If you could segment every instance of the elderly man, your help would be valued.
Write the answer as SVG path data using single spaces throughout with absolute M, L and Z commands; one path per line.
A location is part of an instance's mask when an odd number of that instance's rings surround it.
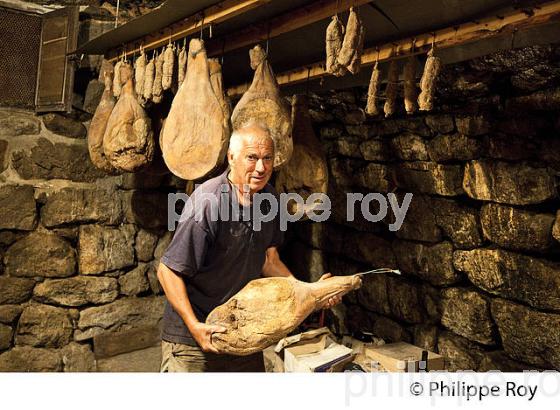
M 196 189 L 190 199 L 191 214 L 183 215 L 172 240 L 159 265 L 157 275 L 167 297 L 163 321 L 162 346 L 162 372 L 231 371 L 264 371 L 264 365 L 262 353 L 242 357 L 219 354 L 211 342 L 212 333 L 225 331 L 223 327 L 206 325 L 204 321 L 211 310 L 225 302 L 252 280 L 264 276 L 294 277 L 280 259 L 277 248 L 282 244 L 284 234 L 280 231 L 278 218 L 262 224 L 260 230 L 254 230 L 251 221 L 243 217 L 244 212 L 250 215 L 253 195 L 258 192 L 277 194 L 268 182 L 273 172 L 274 145 L 268 131 L 260 125 L 251 124 L 233 132 L 227 156 L 229 167 L 223 174 L 207 181 Z M 211 201 L 197 201 L 203 194 L 215 196 L 219 202 L 217 219 L 213 213 Z M 340 298 L 332 298 L 325 308 L 340 302 Z M 231 216 L 236 213 L 242 215 L 236 219 Z M 326 273 L 321 279 L 331 276 Z

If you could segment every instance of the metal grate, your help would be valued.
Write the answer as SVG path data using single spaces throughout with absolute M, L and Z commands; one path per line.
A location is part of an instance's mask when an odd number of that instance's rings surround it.
M 7 9 L 0 7 L 0 105 L 5 106 L 28 108 L 34 107 L 38 60 L 41 30 L 41 18 L 39 17 Z

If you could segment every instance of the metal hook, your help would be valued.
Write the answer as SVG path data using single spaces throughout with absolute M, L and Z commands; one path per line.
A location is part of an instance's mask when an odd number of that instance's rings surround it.
M 516 32 L 519 30 L 516 28 L 514 28 L 512 32 L 511 43 L 511 47 L 510 47 L 513 51 L 515 42 L 515 38 Z
M 271 24 L 269 19 L 268 24 L 267 34 L 266 45 L 266 54 L 268 57 L 269 49 L 269 42 L 270 38 Z
M 436 33 L 434 32 L 432 32 L 432 46 L 431 44 L 432 51 L 434 48 L 436 36 Z
M 203 40 L 203 35 L 204 23 L 205 17 L 203 13 L 201 23 L 200 37 L 200 40 Z
M 307 73 L 306 86 L 306 95 L 308 98 L 309 94 L 309 89 L 310 77 L 311 67 L 308 67 Z
M 376 59 L 376 63 L 380 62 L 379 61 L 379 59 L 380 51 L 378 46 L 376 46 L 376 53 L 377 51 Z

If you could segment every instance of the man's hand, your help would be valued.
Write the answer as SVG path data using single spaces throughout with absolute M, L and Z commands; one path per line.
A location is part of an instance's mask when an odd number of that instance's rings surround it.
M 195 340 L 199 345 L 204 352 L 220 353 L 213 345 L 212 346 L 211 337 L 213 333 L 224 333 L 226 330 L 226 328 L 222 326 L 208 325 L 202 322 L 198 322 L 188 328 L 192 335 Z
M 343 297 L 339 296 L 335 296 L 328 299 L 328 300 L 322 308 L 323 309 L 329 309 L 335 306 L 340 303 L 341 303 Z M 320 277 L 318 281 L 321 281 L 331 277 L 333 275 L 330 273 L 325 273 Z

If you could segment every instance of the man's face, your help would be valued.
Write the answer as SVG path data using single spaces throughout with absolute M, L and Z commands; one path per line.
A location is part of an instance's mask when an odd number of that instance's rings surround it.
M 252 128 L 244 131 L 242 146 L 239 153 L 235 154 L 231 152 L 227 153 L 231 170 L 231 179 L 234 184 L 249 186 L 250 193 L 252 194 L 263 189 L 269 180 L 273 172 L 274 152 L 273 143 L 267 133 L 259 128 Z

